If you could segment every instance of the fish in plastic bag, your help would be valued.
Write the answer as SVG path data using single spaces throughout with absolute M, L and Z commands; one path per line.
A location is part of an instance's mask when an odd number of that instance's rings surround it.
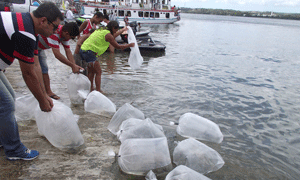
M 143 58 L 140 53 L 140 52 L 135 36 L 131 27 L 129 26 L 127 26 L 128 30 L 127 29 L 128 35 L 128 43 L 135 43 L 135 45 L 134 47 L 130 47 L 131 51 L 129 56 L 128 63 L 133 70 L 139 69 L 141 66 L 143 62 Z
M 207 119 L 192 113 L 186 113 L 180 117 L 179 120 L 179 124 L 177 127 L 177 133 L 184 137 L 190 137 L 195 138 L 199 140 L 210 141 L 210 142 L 221 143 L 223 140 L 223 135 L 218 125 L 215 123 Z
M 22 97 L 16 98 L 15 105 L 15 113 L 16 121 L 32 120 L 36 120 L 34 118 L 34 113 L 37 108 L 39 108 L 39 104 L 35 97 L 31 94 L 23 96 Z
M 52 145 L 64 151 L 76 151 L 76 149 L 80 149 L 80 147 L 84 144 L 84 140 L 77 123 L 76 118 L 70 108 L 59 101 L 53 100 L 54 106 L 50 112 L 44 112 L 39 109 L 35 110 L 35 115 L 38 131 L 43 134 Z
M 171 164 L 171 160 L 168 146 L 167 137 L 160 137 L 162 138 L 157 138 L 135 139 L 128 139 L 123 142 L 120 147 L 118 158 L 118 164 L 122 171 L 128 174 L 143 175 L 147 175 L 145 174 L 151 170 L 161 168 L 167 166 Z
M 189 138 L 178 143 L 178 144 L 175 148 L 173 154 L 173 162 L 177 165 L 184 165 L 202 174 L 205 174 L 211 172 L 216 171 L 221 168 L 224 164 L 225 163 L 224 161 L 218 152 L 204 144 L 199 141 L 192 138 Z
M 130 118 L 145 119 L 144 113 L 142 112 L 138 109 L 127 103 L 125 103 L 122 107 L 121 106 L 113 116 L 107 128 L 108 128 L 109 131 L 116 135 L 119 130 L 119 126 L 123 123 L 122 122 Z
M 88 78 L 84 75 L 80 73 L 78 74 L 72 73 L 67 83 L 68 92 L 70 99 L 71 103 L 74 104 L 83 104 L 85 99 L 81 96 L 80 96 L 79 92 L 80 90 L 83 91 L 90 92 L 91 83 L 90 82 Z
M 211 180 L 211 179 L 203 175 L 202 174 L 195 171 L 188 167 L 183 165 L 179 165 L 170 172 L 168 174 L 165 179 L 166 180 Z
M 118 137 L 122 144 L 126 139 L 139 138 L 154 138 L 165 137 L 165 135 L 163 131 L 159 128 L 148 118 L 145 120 L 143 120 L 134 126 L 128 129 L 121 132 Z
M 122 122 L 122 123 L 119 127 L 119 131 L 117 133 L 117 137 L 119 137 L 122 132 L 125 131 L 126 131 L 131 128 L 138 124 L 142 121 L 145 121 L 140 119 L 134 118 L 130 118 L 126 120 Z M 155 124 L 156 127 L 162 131 L 163 131 L 163 127 L 161 125 L 157 124 Z
M 95 114 L 102 115 L 106 112 L 108 113 L 112 113 L 112 114 L 116 112 L 116 105 L 109 99 L 101 93 L 98 91 L 95 90 L 88 94 L 87 98 L 84 103 L 84 108 L 86 112 L 94 113 Z

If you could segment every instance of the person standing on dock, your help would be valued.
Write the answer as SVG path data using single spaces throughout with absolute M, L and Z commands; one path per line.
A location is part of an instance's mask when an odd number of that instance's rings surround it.
M 39 103 L 39 106 L 42 111 L 47 112 L 51 111 L 53 106 L 53 101 L 46 93 L 43 83 L 41 70 L 38 59 L 37 52 L 37 46 L 38 40 L 37 33 L 47 37 L 53 34 L 57 27 L 64 18 L 60 11 L 53 2 L 45 2 L 31 13 L 22 13 L 0 12 L 0 37 L 1 41 L 0 46 L 0 147 L 4 148 L 5 153 L 7 160 L 32 160 L 39 156 L 39 152 L 35 150 L 31 150 L 24 146 L 20 140 L 18 128 L 15 116 L 15 96 L 13 88 L 7 79 L 3 71 L 12 64 L 15 58 L 18 59 L 23 78 L 27 86 Z

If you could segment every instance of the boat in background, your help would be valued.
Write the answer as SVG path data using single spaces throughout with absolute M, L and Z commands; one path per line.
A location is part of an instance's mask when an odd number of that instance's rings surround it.
M 144 50 L 161 51 L 165 51 L 166 46 L 162 43 L 160 41 L 154 40 L 153 40 L 151 36 L 145 35 L 147 36 L 144 36 L 136 37 L 137 43 L 140 50 Z
M 91 18 L 96 11 L 103 12 L 101 13 L 109 15 L 110 19 L 111 20 L 123 21 L 127 18 L 129 23 L 135 21 L 141 24 L 171 24 L 180 20 L 180 10 L 175 10 L 175 6 L 171 7 L 171 0 L 145 0 L 122 0 L 118 1 L 114 0 L 96 0 L 92 1 L 80 1 L 81 5 L 81 11 L 83 14 L 82 18 L 86 19 Z M 167 4 L 163 4 L 163 2 L 167 2 Z

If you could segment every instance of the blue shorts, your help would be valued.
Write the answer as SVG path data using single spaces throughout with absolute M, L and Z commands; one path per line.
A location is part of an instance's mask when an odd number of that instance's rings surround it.
M 79 53 L 82 59 L 86 61 L 87 63 L 94 62 L 97 60 L 96 53 L 92 51 L 88 50 L 89 51 L 85 51 L 81 49 L 80 49 Z
M 41 68 L 43 74 L 48 74 L 48 68 L 46 59 L 47 59 L 46 55 L 44 50 L 38 50 L 38 56 Z

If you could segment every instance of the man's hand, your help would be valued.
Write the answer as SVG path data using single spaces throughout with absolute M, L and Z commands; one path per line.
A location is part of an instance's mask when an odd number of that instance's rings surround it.
M 134 47 L 135 45 L 135 43 L 131 43 L 130 42 L 129 47 Z
M 72 67 L 72 72 L 75 73 L 79 73 L 81 69 L 82 71 L 85 70 L 81 67 L 75 64 L 73 64 Z
M 122 33 L 128 30 L 128 27 L 126 26 L 120 30 L 122 30 Z
M 50 112 L 52 109 L 54 105 L 53 106 L 53 102 L 52 99 L 48 96 L 46 96 L 45 100 L 43 102 L 39 102 L 40 107 L 41 111 L 48 112 Z
M 48 96 L 46 97 L 48 101 L 50 104 L 50 105 L 52 109 L 54 105 L 53 102 L 52 98 L 51 98 Z

